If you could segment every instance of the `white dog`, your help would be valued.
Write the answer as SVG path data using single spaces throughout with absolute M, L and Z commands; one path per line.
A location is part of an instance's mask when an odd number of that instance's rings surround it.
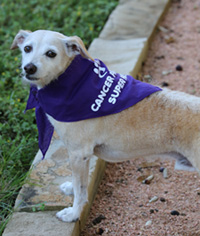
M 53 118 L 50 112 L 47 114 L 48 118 L 63 142 L 67 149 L 73 174 L 73 183 L 68 182 L 61 185 L 61 189 L 67 194 L 74 194 L 74 198 L 73 207 L 66 208 L 57 213 L 57 217 L 63 221 L 69 222 L 76 221 L 80 216 L 82 210 L 87 200 L 88 170 L 88 164 L 91 157 L 96 156 L 110 162 L 117 162 L 135 158 L 139 156 L 145 156 L 170 153 L 174 153 L 188 160 L 197 171 L 200 171 L 200 98 L 183 93 L 164 89 L 164 90 L 153 93 L 134 105 L 117 113 L 90 119 L 86 117 L 81 120 L 75 120 L 66 122 Z M 11 47 L 13 49 L 19 47 L 22 52 L 22 69 L 23 79 L 33 85 L 36 85 L 39 91 L 46 87 L 63 74 L 79 54 L 83 57 L 86 62 L 94 63 L 97 67 L 95 73 L 99 73 L 99 77 L 106 73 L 103 67 L 96 65 L 94 61 L 90 56 L 85 48 L 81 39 L 75 36 L 68 37 L 56 32 L 42 30 L 31 32 L 21 30 L 16 36 Z M 103 88 L 102 92 L 91 108 L 94 111 L 99 110 L 104 101 L 106 94 L 112 86 L 112 77 L 108 76 Z M 119 95 L 126 81 L 121 78 L 121 82 L 115 88 Z M 110 101 L 113 105 L 116 101 L 114 95 Z M 70 95 L 70 99 L 77 95 L 75 91 Z M 85 94 L 81 94 L 83 102 Z M 77 106 L 74 103 L 72 109 Z

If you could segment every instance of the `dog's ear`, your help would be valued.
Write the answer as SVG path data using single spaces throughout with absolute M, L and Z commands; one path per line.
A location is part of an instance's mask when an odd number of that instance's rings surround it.
M 24 30 L 20 30 L 16 36 L 15 37 L 12 44 L 10 49 L 12 50 L 18 48 L 19 45 L 23 43 L 25 39 L 31 32 L 29 31 Z
M 73 36 L 71 37 L 66 37 L 64 40 L 66 51 L 67 55 L 70 57 L 74 57 L 76 55 L 81 54 L 83 57 L 93 60 L 93 59 L 89 54 L 82 40 L 77 36 Z

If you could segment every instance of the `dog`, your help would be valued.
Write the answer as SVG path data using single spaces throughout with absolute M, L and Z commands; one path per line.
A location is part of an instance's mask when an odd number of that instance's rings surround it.
M 61 190 L 66 194 L 74 194 L 74 199 L 73 206 L 60 211 L 55 215 L 61 220 L 67 222 L 73 222 L 79 219 L 82 210 L 88 199 L 87 187 L 88 183 L 89 159 L 95 156 L 109 162 L 119 162 L 132 159 L 136 157 L 157 155 L 162 156 L 166 154 L 174 154 L 178 156 L 180 166 L 193 166 L 200 174 L 200 98 L 181 92 L 164 89 L 160 91 L 153 93 L 134 105 L 117 113 L 90 119 L 85 119 L 74 122 L 64 122 L 54 119 L 51 115 L 47 114 L 49 120 L 65 145 L 68 152 L 70 163 L 72 170 L 72 182 L 66 182 L 60 186 Z M 79 54 L 86 60 L 93 62 L 95 61 L 89 54 L 80 38 L 76 36 L 68 37 L 62 34 L 52 31 L 40 30 L 32 32 L 20 30 L 14 39 L 11 49 L 19 48 L 22 53 L 22 73 L 24 81 L 33 85 L 37 86 L 39 91 L 50 84 L 58 78 L 73 62 Z M 98 103 L 94 109 L 97 109 L 101 104 Z

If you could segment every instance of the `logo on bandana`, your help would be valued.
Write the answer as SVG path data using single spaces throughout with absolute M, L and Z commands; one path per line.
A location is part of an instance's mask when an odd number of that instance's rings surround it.
M 95 66 L 94 70 L 93 71 L 100 77 L 98 78 L 103 78 L 107 73 L 106 68 L 105 67 L 101 67 L 100 65 L 100 61 L 99 60 L 95 60 L 94 64 Z

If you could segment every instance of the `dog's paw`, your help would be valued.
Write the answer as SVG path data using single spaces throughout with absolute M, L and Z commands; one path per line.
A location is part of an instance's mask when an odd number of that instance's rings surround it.
M 62 221 L 67 222 L 77 222 L 75 221 L 79 220 L 79 215 L 77 215 L 76 211 L 74 211 L 73 207 L 68 207 L 70 208 L 66 208 L 58 212 L 57 211 L 56 217 Z
M 187 159 L 186 161 L 184 160 L 176 160 L 175 165 L 175 170 L 179 170 L 192 171 L 190 172 L 196 171 L 196 170 Z
M 60 190 L 66 195 L 73 195 L 73 187 L 72 182 L 66 182 L 60 185 Z

